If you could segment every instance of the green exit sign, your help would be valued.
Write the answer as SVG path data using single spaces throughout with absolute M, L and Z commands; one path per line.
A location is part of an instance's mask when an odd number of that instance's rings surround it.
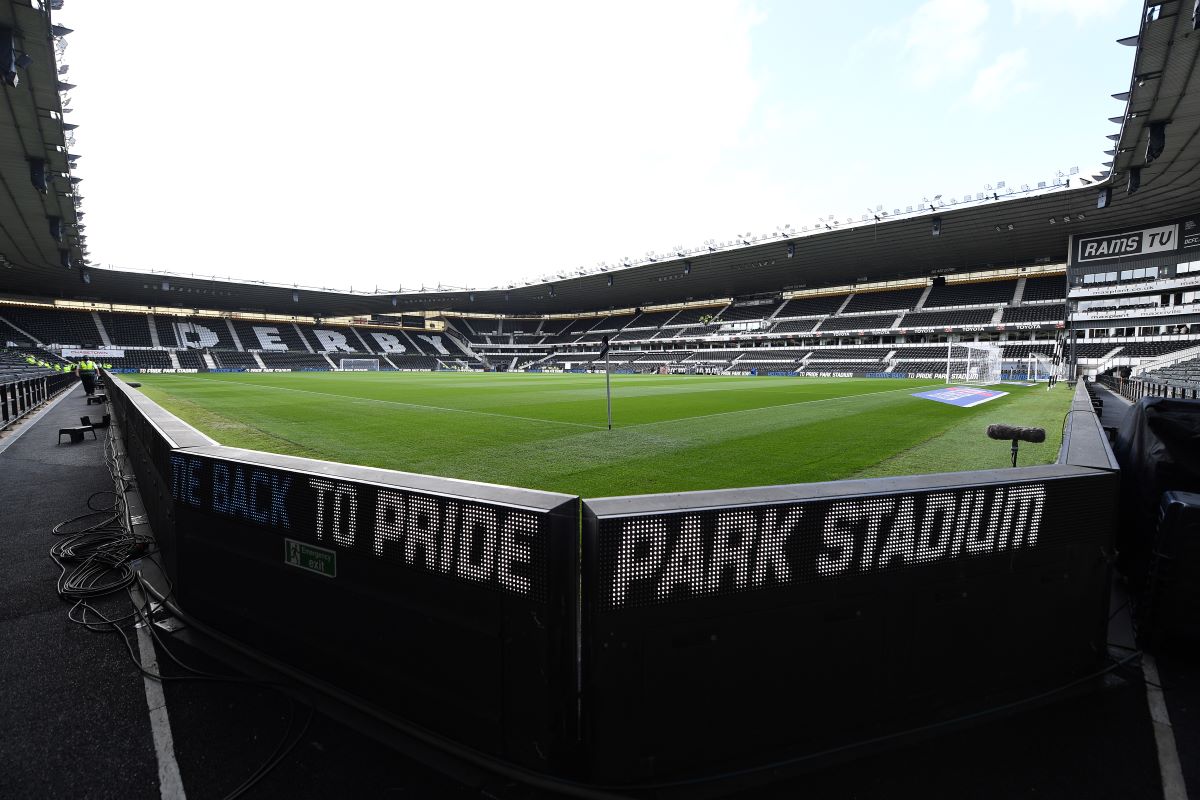
M 336 555 L 334 551 L 314 546 L 307 543 L 285 538 L 285 563 L 303 569 L 331 578 L 336 577 Z

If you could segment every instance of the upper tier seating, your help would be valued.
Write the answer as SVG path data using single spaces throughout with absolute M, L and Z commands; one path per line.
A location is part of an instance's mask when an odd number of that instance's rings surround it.
M 792 317 L 813 316 L 831 314 L 837 311 L 848 296 L 844 294 L 835 294 L 798 298 L 794 298 L 786 302 L 783 307 L 776 316 L 776 319 L 785 319 Z
M 984 309 L 963 309 L 951 311 L 921 312 L 912 312 L 905 314 L 899 324 L 900 328 L 964 326 L 979 326 L 989 324 L 994 316 L 994 309 L 986 308 Z
M 866 330 L 891 328 L 896 320 L 897 314 L 882 314 L 878 315 L 868 315 L 852 317 L 835 316 L 824 319 L 819 327 L 819 331 L 844 330 Z
M 715 317 L 724 307 L 718 306 L 707 307 L 684 309 L 680 311 L 674 318 L 670 320 L 670 325 L 693 324 L 698 323 L 702 317 Z
M 1055 346 L 1055 342 L 1042 342 L 1040 343 L 1031 343 L 1005 344 L 1003 348 L 1003 357 L 1007 359 L 1015 359 L 1026 358 L 1032 353 L 1037 353 L 1052 357 Z
M 771 330 L 772 333 L 782 333 L 805 332 L 812 331 L 820 320 L 815 318 L 810 319 L 792 320 L 787 320 L 776 323 Z
M 1077 343 L 1075 347 L 1075 352 L 1076 358 L 1101 358 L 1113 350 L 1123 346 L 1116 343 L 1099 343 L 1090 342 L 1086 343 Z
M 755 305 L 735 306 L 729 306 L 723 311 L 718 319 L 719 322 L 727 322 L 765 319 L 771 316 L 780 304 L 780 300 L 769 303 Z
M 23 330 L 43 345 L 63 345 L 94 348 L 102 345 L 98 329 L 90 312 L 82 311 L 24 306 L 0 305 L 0 318 Z M 25 337 L 8 325 L 0 325 L 0 341 L 22 341 Z
M 1064 275 L 1052 275 L 1054 276 L 1035 277 L 1027 278 L 1022 298 L 1023 303 L 1033 302 L 1043 300 L 1061 300 L 1066 298 L 1066 281 Z
M 831 360 L 871 359 L 876 360 L 884 358 L 891 348 L 873 347 L 855 347 L 853 348 L 811 348 L 812 359 Z
M 1012 299 L 1017 285 L 1017 280 L 991 281 L 963 283 L 948 283 L 943 286 L 933 286 L 922 308 L 934 308 L 952 306 L 983 305 L 996 305 L 1009 303 Z
M 842 313 L 848 313 L 891 310 L 908 310 L 914 307 L 924 292 L 924 288 L 914 288 L 855 293 Z
M 1041 305 L 1024 305 L 1016 307 L 1006 307 L 1003 312 L 1002 323 L 1041 322 L 1062 322 L 1065 317 L 1065 304 L 1043 304 Z
M 1131 357 L 1146 358 L 1155 357 L 1197 346 L 1198 341 L 1168 341 L 1133 342 L 1123 345 L 1122 351 L 1118 355 L 1122 357 Z
M 621 315 L 613 315 L 603 320 L 595 326 L 588 332 L 605 333 L 612 333 L 621 329 L 633 321 L 636 315 L 632 314 L 623 314 Z
M 662 312 L 645 312 L 640 314 L 635 317 L 626 328 L 656 328 L 669 322 L 677 313 L 676 311 L 664 311 Z
M 111 343 L 115 347 L 153 347 L 153 342 L 150 335 L 149 322 L 146 314 L 104 312 L 97 312 Z
M 268 352 L 283 352 L 308 353 L 309 349 L 301 339 L 292 323 L 267 320 L 241 320 L 233 319 L 232 323 L 245 350 L 258 350 Z

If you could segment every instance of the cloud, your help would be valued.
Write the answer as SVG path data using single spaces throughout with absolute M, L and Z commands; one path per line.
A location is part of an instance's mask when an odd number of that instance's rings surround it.
M 1028 60 L 1026 49 L 1002 53 L 990 65 L 979 71 L 973 84 L 967 95 L 967 100 L 971 105 L 982 108 L 993 108 L 1015 95 L 1031 88 L 1031 84 L 1023 79 Z
M 989 7 L 985 0 L 930 0 L 918 8 L 905 23 L 904 52 L 908 60 L 909 78 L 918 88 L 929 88 L 945 78 L 958 74 L 977 60 L 983 48 L 984 26 L 989 14 Z
M 1015 20 L 1018 24 L 1026 14 L 1044 18 L 1063 14 L 1068 14 L 1073 17 L 1077 25 L 1081 25 L 1088 20 L 1110 16 L 1130 5 L 1126 0 L 1013 0 Z

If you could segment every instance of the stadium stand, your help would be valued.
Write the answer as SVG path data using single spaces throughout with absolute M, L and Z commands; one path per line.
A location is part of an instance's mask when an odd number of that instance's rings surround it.
M 781 333 L 808 332 L 814 330 L 820 320 L 818 319 L 801 319 L 797 320 L 788 320 L 776 323 L 771 330 L 772 333 Z
M 1063 321 L 1065 316 L 1065 306 L 1061 304 L 1044 304 L 1040 305 L 1024 305 L 1016 307 L 1008 307 L 1004 309 L 1001 320 L 1002 323 L 1016 323 L 1050 321 L 1059 322 Z
M 817 329 L 821 331 L 838 330 L 867 330 L 892 328 L 899 314 L 880 314 L 878 315 L 864 315 L 848 317 L 841 316 L 829 317 L 822 321 Z
M 174 365 L 168 352 L 163 350 L 142 350 L 126 349 L 124 357 L 106 357 L 102 359 L 107 363 L 111 363 L 114 369 L 125 369 L 129 370 L 150 369 L 158 370 L 169 369 L 174 369 Z
M 718 322 L 726 322 L 768 319 L 781 305 L 783 301 L 772 301 L 771 303 L 739 306 L 733 305 L 726 307 L 718 318 Z
M 34 338 L 36 343 L 47 345 L 62 345 L 84 347 L 96 347 L 102 343 L 94 318 L 89 312 L 45 307 L 0 305 L 0 318 L 20 331 L 5 331 L 5 337 L 15 336 L 23 332 Z
M 626 330 L 635 329 L 646 329 L 657 328 L 668 323 L 679 313 L 675 311 L 666 311 L 664 312 L 643 312 L 639 314 L 626 326 Z
M 204 363 L 202 354 L 195 351 L 180 351 L 175 355 L 181 369 L 189 369 L 206 370 L 208 366 Z
M 214 351 L 212 354 L 215 362 L 218 368 L 229 369 L 253 369 L 260 368 L 259 364 L 255 359 L 253 354 L 235 351 L 224 350 L 226 351 Z
M 1036 353 L 1049 356 L 1053 355 L 1055 348 L 1055 342 L 1045 342 L 1043 343 L 1007 344 L 1003 347 L 1003 356 L 1007 359 L 1018 359 L 1027 357 L 1031 354 Z
M 701 321 L 702 318 L 709 317 L 716 317 L 723 307 L 719 306 L 708 306 L 697 308 L 686 308 L 679 311 L 670 321 L 670 326 L 693 325 Z
M 994 309 L 965 309 L 961 310 L 932 312 L 911 312 L 904 315 L 897 327 L 903 328 L 930 327 L 975 326 L 986 325 L 990 323 L 994 315 Z
M 872 312 L 890 310 L 908 310 L 914 308 L 924 292 L 924 288 L 912 288 L 855 293 L 842 311 L 844 313 Z
M 1062 275 L 1027 277 L 1022 296 L 1022 303 L 1065 299 L 1066 295 L 1065 279 Z
M 255 350 L 267 352 L 298 352 L 309 353 L 309 348 L 301 338 L 292 323 L 269 320 L 256 321 L 233 319 L 232 324 L 245 350 L 251 351 Z
M 1122 351 L 1118 354 L 1122 357 L 1131 357 L 1146 358 L 1160 356 L 1197 346 L 1197 342 L 1193 340 L 1168 340 L 1166 341 L 1148 341 L 1132 342 L 1122 345 Z
M 1008 304 L 1012 299 L 1017 286 L 1017 280 L 993 281 L 950 283 L 932 286 L 929 294 L 922 307 L 929 308 L 955 306 L 988 305 Z
M 148 316 L 144 314 L 138 314 L 107 312 L 97 312 L 110 341 L 114 346 L 127 347 L 150 347 L 154 346 L 150 333 Z
M 267 368 L 286 368 L 296 370 L 328 370 L 332 367 L 323 355 L 317 354 L 290 352 L 279 352 L 263 351 L 258 354 Z
M 846 300 L 847 294 L 828 294 L 803 298 L 794 298 L 787 301 L 776 315 L 775 319 L 787 319 L 795 317 L 802 317 L 826 315 L 836 312 Z

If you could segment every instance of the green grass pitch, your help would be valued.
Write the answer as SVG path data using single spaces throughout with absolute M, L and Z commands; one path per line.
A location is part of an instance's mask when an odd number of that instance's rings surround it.
M 959 408 L 910 396 L 939 382 L 924 380 L 613 375 L 612 383 L 614 430 L 606 429 L 604 376 L 575 374 L 355 373 L 296 372 L 137 375 L 145 394 L 224 445 L 414 472 L 578 494 L 587 497 L 709 489 L 1005 467 L 1009 465 L 1009 444 L 986 439 L 985 427 L 992 423 L 1045 427 L 1047 442 L 1021 445 L 1021 466 L 1055 461 L 1071 387 L 997 385 L 1010 395 L 972 408 Z

